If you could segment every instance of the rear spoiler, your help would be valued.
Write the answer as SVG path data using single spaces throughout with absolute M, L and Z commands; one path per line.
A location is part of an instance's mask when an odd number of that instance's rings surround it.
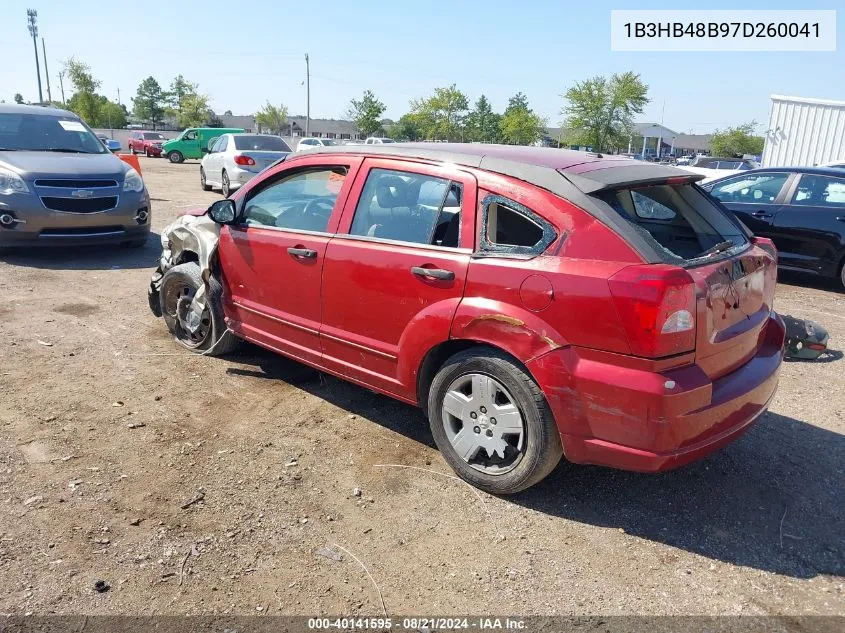
M 686 184 L 696 182 L 706 178 L 702 175 L 688 172 L 670 166 L 647 164 L 633 164 L 628 166 L 589 170 L 578 174 L 572 173 L 565 170 L 558 170 L 562 176 L 584 193 L 591 194 L 604 190 L 615 189 L 631 186 L 643 186 L 653 184 Z

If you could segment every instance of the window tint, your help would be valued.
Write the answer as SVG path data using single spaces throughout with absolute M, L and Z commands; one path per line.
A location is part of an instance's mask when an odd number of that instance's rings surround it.
M 798 188 L 793 198 L 792 204 L 802 206 L 831 206 L 840 207 L 845 206 L 845 179 L 831 177 L 819 175 L 805 175 L 801 176 Z
M 515 203 L 510 204 L 504 200 L 491 201 L 487 206 L 486 219 L 486 241 L 489 245 L 507 248 L 518 247 L 533 249 L 544 239 L 544 228 L 537 222 L 526 215 L 523 211 L 517 210 Z
M 744 203 L 774 203 L 789 175 L 788 173 L 758 173 L 740 176 L 725 181 L 713 187 L 710 194 L 723 202 Z
M 369 173 L 357 206 L 350 231 L 351 235 L 364 236 L 422 244 L 453 247 L 458 247 L 461 211 L 462 189 L 460 184 L 445 179 L 406 172 L 381 169 L 373 169 Z
M 155 132 L 147 132 L 143 134 L 143 138 L 147 140 L 165 140 L 162 134 Z M 139 132 L 138 136 L 139 138 L 142 136 Z
M 226 151 L 228 143 L 228 138 L 229 137 L 225 136 L 220 137 L 215 146 L 217 152 L 222 152 Z
M 277 136 L 263 135 L 236 135 L 232 137 L 235 149 L 242 150 L 269 151 L 282 151 L 287 152 L 291 151 L 289 147 L 282 138 Z
M 331 214 L 347 173 L 347 167 L 336 166 L 329 168 L 319 168 L 293 174 L 267 187 L 248 200 L 244 206 L 243 221 L 250 226 L 261 226 L 322 232 L 326 231 Z

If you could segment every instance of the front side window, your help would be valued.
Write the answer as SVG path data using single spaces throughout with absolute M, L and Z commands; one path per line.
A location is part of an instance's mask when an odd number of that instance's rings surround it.
M 789 173 L 756 173 L 735 177 L 722 182 L 712 188 L 710 194 L 721 201 L 728 203 L 740 203 L 773 204 L 788 178 Z
M 183 140 L 196 140 L 197 138 L 197 132 L 194 130 L 189 130 L 191 131 L 186 131 L 183 136 Z
M 348 170 L 345 165 L 310 169 L 289 175 L 264 188 L 245 203 L 242 218 L 246 226 L 257 226 L 320 232 L 326 231 L 336 200 L 345 180 Z
M 798 188 L 793 198 L 792 204 L 800 206 L 826 206 L 841 207 L 845 206 L 845 178 L 836 178 L 827 176 L 806 174 L 801 176 Z
M 355 211 L 350 234 L 360 236 L 420 244 L 457 248 L 459 243 L 462 195 L 462 184 L 447 179 L 415 173 L 383 169 L 372 169 L 369 173 Z
M 484 199 L 482 216 L 481 251 L 508 254 L 536 255 L 543 251 L 556 238 L 556 233 L 551 225 L 539 216 L 519 203 L 497 195 L 491 195 Z
M 215 152 L 222 152 L 226 151 L 228 143 L 228 136 L 221 136 L 216 143 L 216 147 Z

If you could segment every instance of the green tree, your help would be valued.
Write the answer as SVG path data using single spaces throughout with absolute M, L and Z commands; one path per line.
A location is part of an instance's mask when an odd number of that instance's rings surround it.
M 562 96 L 569 102 L 562 112 L 566 117 L 566 127 L 572 131 L 568 140 L 573 143 L 592 147 L 596 151 L 608 151 L 617 150 L 627 144 L 633 124 L 634 115 L 642 113 L 644 107 L 649 101 L 647 96 L 648 86 L 642 82 L 639 75 L 630 71 L 622 74 L 614 74 L 609 78 L 597 76 L 582 82 L 578 82 Z
M 351 99 L 347 115 L 350 120 L 354 121 L 359 132 L 366 136 L 372 136 L 382 130 L 381 117 L 386 109 L 385 104 L 378 100 L 371 90 L 365 90 L 361 99 Z
M 64 63 L 64 71 L 67 75 L 75 92 L 68 103 L 68 108 L 78 115 L 90 125 L 96 126 L 98 120 L 100 103 L 96 91 L 101 83 L 93 77 L 90 67 L 85 63 L 71 57 Z
M 764 144 L 764 137 L 753 135 L 757 124 L 755 120 L 735 127 L 730 127 L 724 130 L 717 130 L 711 141 L 711 153 L 715 156 L 731 157 L 746 154 L 758 155 L 763 152 Z
M 14 98 L 14 102 L 17 104 L 23 104 L 24 100 L 23 96 L 19 93 L 15 93 Z
M 454 141 L 463 140 L 463 128 L 465 116 L 468 109 L 468 101 L 466 96 L 453 84 L 448 87 L 435 89 L 434 95 L 411 102 L 411 113 L 425 138 Z
M 423 136 L 419 126 L 413 115 L 407 114 L 401 117 L 398 122 L 394 123 L 387 131 L 391 138 L 402 141 L 416 141 L 421 140 Z
M 540 140 L 545 131 L 545 121 L 530 109 L 527 98 L 521 91 L 510 98 L 508 106 L 501 119 L 500 126 L 502 138 L 505 143 L 519 145 L 532 145 Z
M 134 107 L 134 112 L 137 117 L 152 124 L 154 130 L 157 123 L 161 122 L 166 110 L 169 99 L 168 93 L 163 90 L 158 82 L 150 75 L 139 84 L 136 95 L 133 99 Z
M 254 115 L 256 122 L 260 128 L 277 134 L 281 134 L 286 126 L 288 111 L 287 107 L 282 104 L 275 106 L 268 101 L 262 109 Z
M 199 85 L 187 81 L 180 73 L 171 83 L 168 93 L 168 101 L 173 114 L 177 117 L 182 113 L 184 106 L 184 100 L 191 95 L 196 94 Z
M 117 129 L 126 127 L 126 111 L 122 106 L 109 100 L 104 96 L 100 95 L 96 95 L 97 101 L 97 116 L 93 125 L 96 127 Z
M 202 126 L 210 117 L 207 96 L 194 92 L 183 95 L 180 105 L 180 110 L 177 116 L 178 125 L 183 128 L 196 127 Z
M 488 143 L 496 143 L 500 141 L 500 125 L 501 115 L 494 112 L 491 105 L 485 95 L 481 95 L 475 103 L 473 108 L 467 116 L 466 121 L 466 140 L 473 141 L 478 141 Z
M 213 111 L 209 110 L 208 113 L 208 117 L 205 123 L 205 127 L 216 128 L 220 128 L 224 127 L 224 123 Z

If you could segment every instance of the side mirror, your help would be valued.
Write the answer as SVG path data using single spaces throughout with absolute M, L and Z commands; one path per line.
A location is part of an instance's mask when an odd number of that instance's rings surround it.
M 209 207 L 207 212 L 210 218 L 217 223 L 224 225 L 233 223 L 236 216 L 236 209 L 234 201 L 229 199 L 225 199 L 221 200 L 218 200 Z

